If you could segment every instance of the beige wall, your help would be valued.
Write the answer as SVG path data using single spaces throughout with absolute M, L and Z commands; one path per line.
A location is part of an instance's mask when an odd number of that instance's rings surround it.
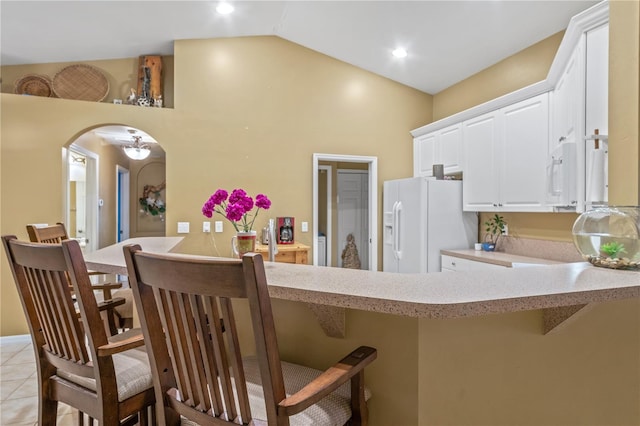
M 251 194 L 266 193 L 272 201 L 272 208 L 258 217 L 254 229 L 262 229 L 269 217 L 294 216 L 297 224 L 296 235 L 300 242 L 311 245 L 311 234 L 300 232 L 299 223 L 312 219 L 312 156 L 313 152 L 373 156 L 379 157 L 379 192 L 384 180 L 410 176 L 412 168 L 412 140 L 409 131 L 424 124 L 426 117 L 431 117 L 431 96 L 275 37 L 246 37 L 233 39 L 179 41 L 175 49 L 175 108 L 149 108 L 7 94 L 1 94 L 2 119 L 1 138 L 2 164 L 2 234 L 17 234 L 19 238 L 27 238 L 25 224 L 33 221 L 55 223 L 62 215 L 62 174 L 60 149 L 91 128 L 109 124 L 123 124 L 143 130 L 153 136 L 166 151 L 167 204 L 166 235 L 176 235 L 178 220 L 191 222 L 191 231 L 181 248 L 186 252 L 230 256 L 231 226 L 225 221 L 225 233 L 202 234 L 202 203 L 218 188 L 244 188 Z M 12 280 L 2 255 L 2 321 L 0 334 L 9 335 L 27 332 Z M 108 70 L 110 66 L 105 60 L 101 67 Z
M 611 3 L 610 14 L 610 22 L 609 107 L 609 179 L 611 183 L 609 189 L 609 204 L 626 205 L 640 205 L 640 42 L 640 0 L 628 1 L 616 0 Z
M 478 105 L 545 79 L 564 35 L 564 30 L 539 42 L 438 93 L 434 95 L 434 113 L 433 120 L 436 121 L 456 113 Z

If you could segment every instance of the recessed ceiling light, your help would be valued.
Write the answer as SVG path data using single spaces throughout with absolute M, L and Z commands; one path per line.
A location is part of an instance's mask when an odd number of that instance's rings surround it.
M 230 3 L 222 2 L 223 3 L 219 3 L 215 10 L 220 14 L 229 14 L 233 12 L 234 8 Z
M 405 49 L 401 48 L 397 48 L 392 51 L 393 56 L 397 57 L 398 58 L 403 58 L 407 56 L 408 54 L 408 53 Z

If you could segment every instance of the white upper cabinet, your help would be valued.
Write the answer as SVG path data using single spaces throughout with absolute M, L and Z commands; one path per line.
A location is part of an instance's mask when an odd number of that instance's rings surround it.
M 414 176 L 433 176 L 433 164 L 443 164 L 445 174 L 456 173 L 461 171 L 461 163 L 462 141 L 461 124 L 460 123 L 423 135 L 414 139 Z
M 544 93 L 534 97 L 463 122 L 463 143 L 465 155 L 463 187 L 463 202 L 464 210 L 471 211 L 550 211 L 545 205 L 545 183 L 549 128 L 548 94 Z
M 498 210 L 498 199 L 500 198 L 499 177 L 497 163 L 499 159 L 500 145 L 499 137 L 500 117 L 499 111 L 494 111 L 463 122 L 463 148 L 465 152 L 465 158 L 463 182 L 463 210 L 468 211 L 489 211 Z
M 549 121 L 548 94 L 546 93 L 502 109 L 503 121 L 503 144 L 500 161 L 501 202 L 503 210 L 514 211 L 549 211 L 544 205 L 545 197 L 546 165 L 548 151 Z
M 552 134 L 550 140 L 550 152 L 553 152 L 561 143 L 576 143 L 576 133 L 579 126 L 579 113 L 578 106 L 584 103 L 584 92 L 580 89 L 584 84 L 584 78 L 583 53 L 582 46 L 579 45 L 574 51 L 570 58 L 559 79 L 552 94 L 551 108 L 552 118 Z
M 608 81 L 608 29 L 609 9 L 608 2 L 604 1 L 571 18 L 546 79 L 411 131 L 414 141 L 414 176 L 432 176 L 432 164 L 444 164 L 445 173 L 463 172 L 463 204 L 466 211 L 512 211 L 517 212 L 570 211 L 578 212 L 607 201 Z
M 587 32 L 585 36 L 586 49 L 585 68 L 585 142 L 584 146 L 585 168 L 585 186 L 584 190 L 585 198 L 585 207 L 608 203 L 608 43 L 609 25 L 605 24 Z

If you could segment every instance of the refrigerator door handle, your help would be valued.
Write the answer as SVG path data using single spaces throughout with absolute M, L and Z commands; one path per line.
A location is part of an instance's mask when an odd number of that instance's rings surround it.
M 398 201 L 396 206 L 394 218 L 395 219 L 394 226 L 394 252 L 396 259 L 400 260 L 402 257 L 402 253 L 401 249 L 402 245 L 401 236 L 402 216 L 403 206 L 401 201 Z
M 391 250 L 393 254 L 394 259 L 398 260 L 397 253 L 396 239 L 397 227 L 397 213 L 398 201 L 395 201 L 393 205 L 392 210 L 391 231 L 390 235 L 391 241 Z

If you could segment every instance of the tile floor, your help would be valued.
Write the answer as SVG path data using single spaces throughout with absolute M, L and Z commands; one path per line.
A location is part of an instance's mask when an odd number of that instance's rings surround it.
M 29 335 L 13 336 L 0 338 L 0 425 L 4 426 L 15 425 L 24 425 L 37 426 L 38 414 L 38 401 L 37 378 L 34 353 Z M 69 426 L 78 424 L 78 412 L 65 404 L 60 403 L 58 407 L 58 426 Z

